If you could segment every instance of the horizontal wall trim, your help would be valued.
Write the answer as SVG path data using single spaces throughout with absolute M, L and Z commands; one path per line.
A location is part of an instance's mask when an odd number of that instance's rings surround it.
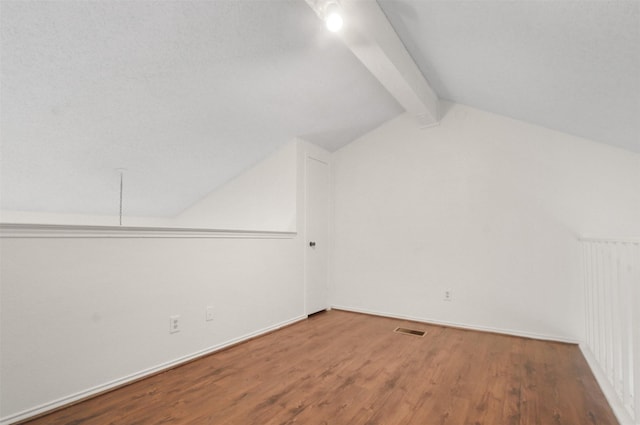
M 173 368 L 240 343 L 266 334 L 306 319 L 308 315 L 302 315 L 227 341 L 155 366 L 70 395 L 11 415 L 0 419 L 0 425 L 7 425 L 27 420 L 84 400 L 109 391 Z
M 574 344 L 577 344 L 581 341 L 565 337 L 534 333 L 525 331 L 516 330 L 483 326 L 466 324 L 455 322 L 445 321 L 429 318 L 389 313 L 366 309 L 343 306 L 333 304 L 332 309 L 372 315 L 413 321 L 436 325 L 484 332 L 501 334 L 539 340 L 551 341 Z
M 621 425 L 634 425 L 634 422 L 624 406 L 620 401 L 605 374 L 602 370 L 590 349 L 584 344 L 580 342 L 579 346 L 582 353 L 608 402 Z M 640 421 L 635 423 L 635 425 L 640 425 Z
M 288 239 L 293 238 L 298 234 L 295 232 L 247 230 L 232 230 L 185 228 L 140 227 L 118 226 L 61 225 L 9 223 L 0 223 L 0 238 L 236 238 L 259 239 Z
M 578 238 L 579 241 L 589 242 L 620 243 L 636 244 L 640 244 L 640 237 L 627 237 L 623 238 L 615 237 L 601 237 L 590 235 L 585 235 Z

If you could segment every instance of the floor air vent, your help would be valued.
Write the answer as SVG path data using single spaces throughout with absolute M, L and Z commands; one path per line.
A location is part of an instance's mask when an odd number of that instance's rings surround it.
M 416 336 L 423 337 L 426 333 L 426 331 L 417 330 L 404 328 L 399 327 L 394 330 L 394 332 L 403 334 Z

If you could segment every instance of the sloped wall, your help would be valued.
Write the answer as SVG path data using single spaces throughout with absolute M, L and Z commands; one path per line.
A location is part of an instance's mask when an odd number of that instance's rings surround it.
M 192 228 L 207 229 L 292 232 L 296 230 L 296 190 L 297 156 L 298 144 L 304 142 L 294 139 L 250 168 L 224 184 L 216 188 L 194 204 L 187 207 L 175 217 L 148 217 L 127 215 L 126 201 L 121 225 L 132 227 Z M 45 212 L 1 210 L 0 215 L 0 222 L 10 223 L 62 225 L 119 226 L 119 216 L 106 216 L 83 214 L 43 213 Z
M 623 236 L 640 234 L 640 155 L 459 105 L 450 105 L 440 126 L 420 131 L 410 116 L 399 117 L 334 153 L 334 235 L 332 305 L 346 308 L 540 337 L 576 341 L 583 337 L 583 290 L 581 285 L 577 237 L 586 233 Z M 444 291 L 451 291 L 452 301 L 444 301 Z
M 296 195 L 297 141 L 294 140 L 254 166 L 209 194 L 173 219 L 173 224 L 179 227 L 248 230 L 287 231 L 296 231 Z

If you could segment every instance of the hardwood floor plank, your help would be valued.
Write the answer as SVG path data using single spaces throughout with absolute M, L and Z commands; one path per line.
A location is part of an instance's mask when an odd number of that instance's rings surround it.
M 616 420 L 577 346 L 457 329 L 339 311 L 329 311 L 280 330 L 31 421 L 29 425 L 169 424 L 281 425 L 286 424 L 325 425 L 556 425 L 615 425 Z M 393 332 L 398 326 L 428 331 L 424 338 Z

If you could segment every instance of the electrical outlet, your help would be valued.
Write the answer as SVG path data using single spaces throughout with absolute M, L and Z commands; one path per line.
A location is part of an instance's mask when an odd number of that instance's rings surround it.
M 212 306 L 208 306 L 206 307 L 205 320 L 208 321 L 213 321 L 214 319 L 214 309 Z
M 452 301 L 452 291 L 448 289 L 449 290 L 445 290 L 443 294 L 443 300 L 446 301 Z
M 180 331 L 180 315 L 171 315 L 169 319 L 169 333 L 176 333 Z

